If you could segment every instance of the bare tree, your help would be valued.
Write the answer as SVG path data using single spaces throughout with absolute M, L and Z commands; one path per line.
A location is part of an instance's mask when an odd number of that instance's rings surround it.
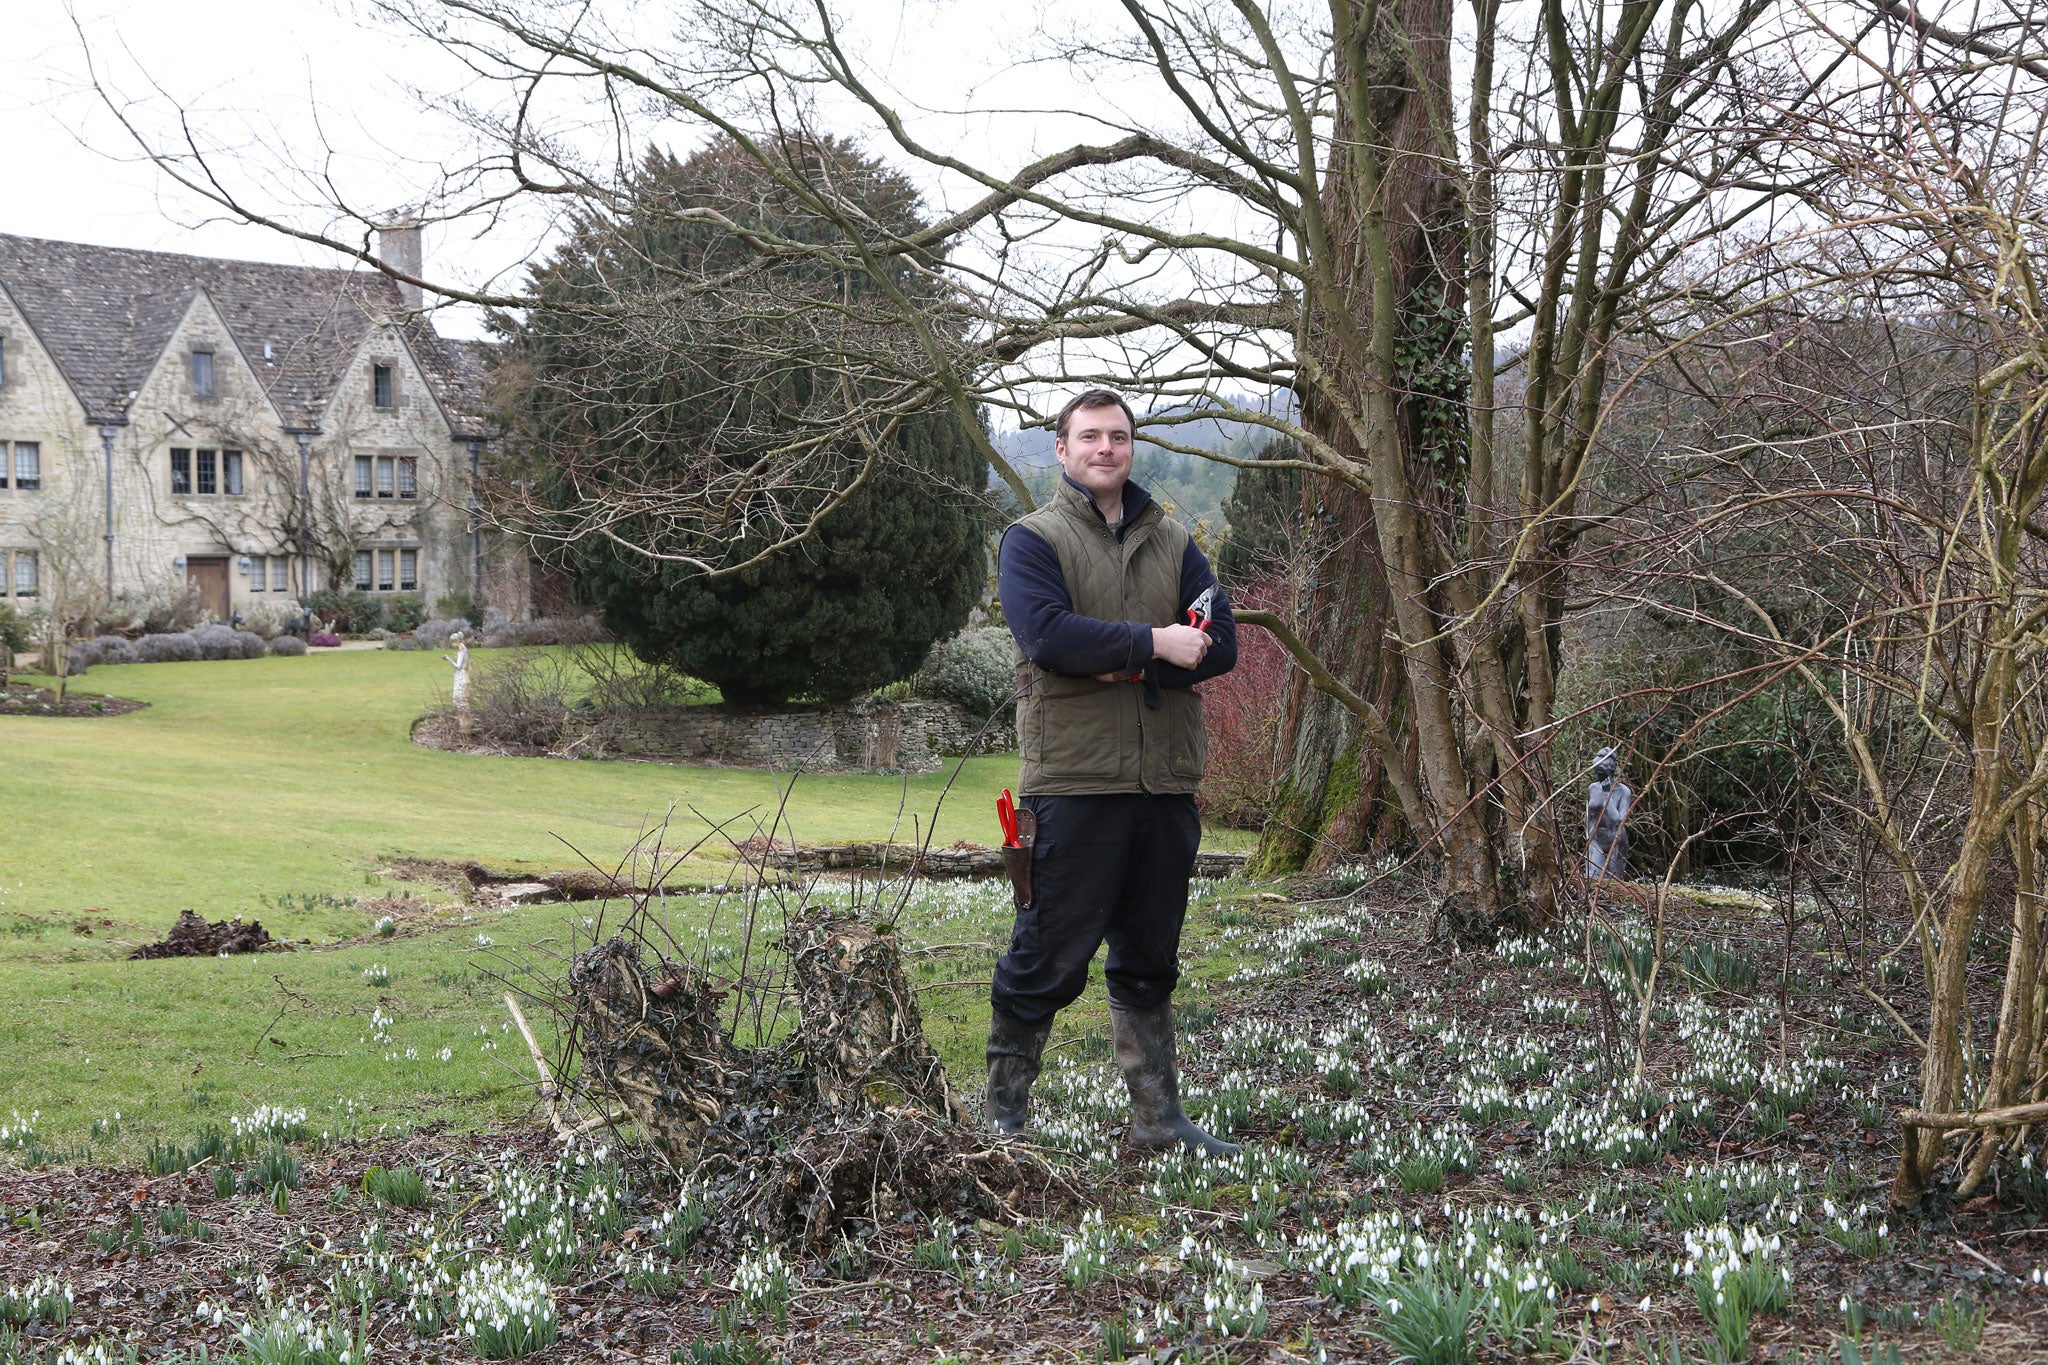
M 1897 902 L 1902 936 L 1878 961 L 1916 958 L 1927 997 L 1920 1107 L 1908 1113 L 1894 1201 L 1915 1204 L 1956 1136 L 1966 1136 L 1957 1192 L 1973 1193 L 2004 1147 L 2048 1115 L 2048 975 L 2041 906 L 2047 792 L 2048 538 L 2041 507 L 2048 490 L 2048 324 L 2040 305 L 2048 202 L 2040 187 L 2046 17 L 2024 4 L 1983 6 L 1967 28 L 1927 22 L 1903 7 L 1878 6 L 1879 41 L 1840 40 L 1841 78 L 1781 125 L 1777 160 L 1826 168 L 1808 184 L 1798 230 L 1757 254 L 1768 263 L 1745 291 L 1709 302 L 1711 338 L 1662 375 L 1697 399 L 1711 442 L 1664 445 L 1648 501 L 1605 500 L 1614 515 L 1601 547 L 1644 609 L 1714 627 L 1748 660 L 1748 691 L 1794 683 L 1830 717 L 1848 779 L 1816 793 L 1857 835 L 1810 851 L 1821 881 Z M 2001 973 L 1972 971 L 1994 937 L 2006 939 Z
M 38 590 L 38 632 L 43 670 L 55 678 L 60 701 L 67 691 L 70 633 L 105 602 L 103 519 L 89 480 L 69 479 L 41 498 L 27 529 L 37 548 Z

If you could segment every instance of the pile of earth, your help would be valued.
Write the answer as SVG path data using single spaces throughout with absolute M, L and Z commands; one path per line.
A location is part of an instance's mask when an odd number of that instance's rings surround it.
M 181 912 L 174 926 L 162 940 L 139 947 L 129 954 L 130 960 L 255 953 L 266 951 L 290 951 L 290 945 L 273 939 L 258 921 L 243 922 L 238 918 L 227 921 L 208 922 L 191 910 Z

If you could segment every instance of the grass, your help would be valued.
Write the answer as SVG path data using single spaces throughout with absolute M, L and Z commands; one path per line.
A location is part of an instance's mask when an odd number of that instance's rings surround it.
M 29 1116 L 54 1150 L 75 1151 L 94 1121 L 121 1112 L 119 1135 L 95 1143 L 98 1155 L 141 1159 L 151 1142 L 188 1144 L 199 1130 L 264 1103 L 306 1107 L 312 1129 L 361 1134 L 432 1118 L 477 1127 L 531 1107 L 523 1043 L 505 1032 L 502 977 L 546 969 L 596 907 L 571 904 L 480 912 L 447 893 L 382 876 L 394 857 L 476 860 L 506 873 L 579 866 L 571 844 L 604 865 L 675 809 L 677 830 L 701 829 L 690 810 L 717 818 L 774 810 L 788 779 L 766 771 L 457 755 L 412 744 L 409 726 L 445 687 L 449 671 L 436 653 L 352 651 L 299 658 L 94 668 L 82 689 L 145 700 L 150 708 L 120 718 L 0 718 L 0 826 L 9 832 L 0 878 L 0 1074 L 10 1078 L 1 1108 Z M 950 771 L 918 777 L 804 776 L 788 797 L 789 826 L 805 842 L 904 837 L 926 822 Z M 159 936 L 186 907 L 212 919 L 253 916 L 306 951 L 220 959 L 123 962 L 129 947 Z M 935 842 L 994 842 L 993 798 L 1017 777 L 1014 756 L 968 760 L 942 810 Z M 977 1064 L 986 993 L 961 987 L 923 993 L 928 1023 L 948 1062 L 967 1076 Z M 986 980 L 994 951 L 917 960 L 925 981 Z M 929 942 L 1005 939 L 1006 917 L 933 926 Z M 376 923 L 404 893 L 416 898 L 396 937 L 381 937 Z M 725 881 L 731 864 L 702 859 L 687 871 L 700 885 Z M 1073 1027 L 1100 1023 L 1100 976 Z M 1250 835 L 1205 835 L 1206 846 L 1244 849 Z M 710 915 L 710 900 L 680 902 L 682 922 Z
M 332 906 L 279 915 L 273 905 L 282 897 L 365 895 L 365 876 L 393 855 L 475 860 L 510 871 L 577 866 L 571 844 L 599 859 L 617 855 L 675 803 L 724 819 L 751 807 L 772 811 L 783 783 L 766 771 L 457 755 L 412 744 L 408 728 L 446 686 L 449 670 L 432 652 L 349 651 L 286 659 L 95 668 L 80 687 L 150 702 L 150 708 L 125 717 L 82 719 L 0 718 L 9 779 L 0 792 L 9 855 L 0 887 L 0 921 L 25 917 L 71 923 L 89 909 L 123 928 L 161 929 L 187 905 L 212 917 L 262 915 L 295 936 L 364 928 Z M 948 773 L 910 779 L 862 776 L 805 776 L 789 803 L 795 836 L 815 842 L 886 836 L 902 801 L 904 838 L 913 815 L 926 820 Z M 1016 779 L 1014 758 L 971 759 L 942 812 L 938 840 L 992 842 L 994 795 Z M 0 955 L 26 948 L 19 931 L 0 935 Z

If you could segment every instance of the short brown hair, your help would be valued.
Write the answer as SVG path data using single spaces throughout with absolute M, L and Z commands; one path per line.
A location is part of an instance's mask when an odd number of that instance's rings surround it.
M 1055 426 L 1055 434 L 1058 439 L 1065 440 L 1072 415 L 1079 410 L 1103 408 L 1114 406 L 1122 409 L 1135 435 L 1136 420 L 1134 413 L 1123 397 L 1113 391 L 1098 388 L 1085 391 L 1068 401 L 1059 412 Z

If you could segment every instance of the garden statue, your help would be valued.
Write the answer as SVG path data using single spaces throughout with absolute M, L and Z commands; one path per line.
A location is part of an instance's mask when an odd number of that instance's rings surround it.
M 450 637 L 450 642 L 456 646 L 457 652 L 453 658 L 444 655 L 444 659 L 452 664 L 454 671 L 452 690 L 452 701 L 463 735 L 467 738 L 470 723 L 469 702 L 470 680 L 469 651 L 464 632 L 456 631 Z
M 1592 769 L 1595 779 L 1588 792 L 1585 822 L 1587 845 L 1587 876 L 1590 881 L 1608 877 L 1619 879 L 1627 876 L 1625 822 L 1633 801 L 1633 791 L 1617 777 L 1616 749 L 1610 746 L 1601 750 L 1595 758 Z

